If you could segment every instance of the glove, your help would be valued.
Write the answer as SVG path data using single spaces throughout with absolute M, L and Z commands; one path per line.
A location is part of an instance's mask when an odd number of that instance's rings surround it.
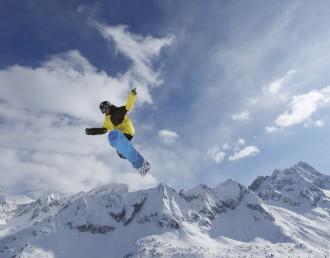
M 135 88 L 131 90 L 133 91 L 132 92 L 135 94 L 137 94 L 136 88 Z
M 85 130 L 85 134 L 88 135 L 90 135 L 91 131 L 90 128 L 86 128 Z
M 103 134 L 107 132 L 107 129 L 105 128 L 86 128 L 85 130 L 85 134 L 88 135 L 98 135 Z

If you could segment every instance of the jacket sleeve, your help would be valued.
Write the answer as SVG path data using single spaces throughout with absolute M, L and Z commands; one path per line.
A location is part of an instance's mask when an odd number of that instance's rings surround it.
M 103 128 L 86 128 L 86 134 L 89 135 L 98 135 L 103 134 L 107 132 L 107 129 L 102 127 Z
M 132 92 L 131 92 L 128 97 L 127 102 L 125 107 L 127 111 L 131 110 L 133 107 L 136 97 L 137 94 L 136 94 Z

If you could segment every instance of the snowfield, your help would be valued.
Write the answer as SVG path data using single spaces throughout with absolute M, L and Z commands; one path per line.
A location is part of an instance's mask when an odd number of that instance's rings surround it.
M 315 257 L 330 257 L 330 239 L 330 177 L 320 173 L 304 162 L 300 162 L 291 168 L 283 170 L 275 170 L 271 176 L 258 177 L 248 188 L 230 179 L 214 187 L 199 185 L 189 190 L 177 191 L 164 183 L 154 188 L 137 191 L 131 191 L 125 184 L 115 184 L 103 186 L 86 193 L 82 192 L 72 196 L 52 195 L 35 201 L 21 197 L 9 196 L 0 192 L 0 257 L 75 257 L 79 258 L 102 257 Z

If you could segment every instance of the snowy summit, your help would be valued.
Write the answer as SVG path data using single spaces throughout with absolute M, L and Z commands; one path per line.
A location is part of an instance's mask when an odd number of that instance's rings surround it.
M 275 170 L 271 176 L 258 177 L 248 188 L 231 179 L 213 187 L 201 184 L 189 190 L 177 191 L 164 183 L 154 188 L 137 191 L 131 191 L 126 184 L 115 184 L 103 186 L 89 191 L 70 196 L 53 195 L 33 201 L 0 193 L 0 257 L 161 257 L 237 257 L 243 254 L 248 257 L 277 257 L 281 256 L 300 257 L 325 257 L 329 255 L 330 239 L 328 232 L 330 217 L 330 177 L 323 175 L 306 163 L 300 162 L 296 165 L 286 170 Z

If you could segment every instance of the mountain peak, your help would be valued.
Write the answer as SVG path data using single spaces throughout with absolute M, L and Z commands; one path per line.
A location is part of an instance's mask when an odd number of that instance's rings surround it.
M 308 163 L 300 161 L 300 162 L 293 166 L 294 167 L 287 168 L 283 170 L 279 169 L 275 169 L 270 177 L 269 176 L 263 177 L 258 177 L 253 183 L 253 188 L 256 188 L 255 182 L 256 180 L 261 182 L 262 181 L 267 179 L 270 178 L 270 180 L 281 180 L 284 178 L 292 178 L 292 180 L 298 180 L 299 177 L 303 180 L 308 181 L 314 181 L 315 177 L 316 178 L 324 176 L 319 172 L 317 171 L 311 166 Z
M 233 187 L 240 187 L 244 186 L 239 183 L 239 182 L 232 179 L 229 179 L 221 183 L 217 186 L 214 188 L 226 186 Z
M 322 175 L 322 174 L 315 170 L 314 167 L 313 167 L 307 163 L 300 161 L 300 162 L 296 164 L 293 168 L 301 173 L 305 173 L 316 176 L 318 177 Z
M 312 208 L 318 205 L 322 205 L 329 202 L 324 191 L 329 190 L 330 188 L 330 177 L 321 174 L 308 164 L 304 162 L 299 162 L 299 163 L 290 168 L 284 169 L 285 170 L 276 169 L 270 177 L 258 177 L 248 188 L 257 193 L 257 195 L 265 201 L 279 202 L 286 207 L 296 208 L 303 207 L 308 207 L 303 203 L 307 201 Z

